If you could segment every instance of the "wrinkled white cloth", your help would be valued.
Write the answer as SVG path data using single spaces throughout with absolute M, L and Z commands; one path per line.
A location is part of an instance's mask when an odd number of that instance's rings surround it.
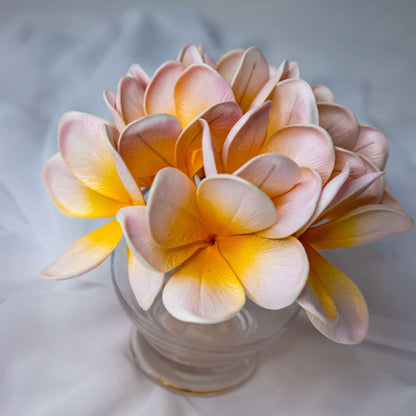
M 416 409 L 416 302 L 415 231 L 369 246 L 326 252 L 327 257 L 358 284 L 367 299 L 371 316 L 370 329 L 366 342 L 354 347 L 338 345 L 322 337 L 303 316 L 299 317 L 283 336 L 266 349 L 263 362 L 256 374 L 238 390 L 219 397 L 197 398 L 180 396 L 154 385 L 135 367 L 128 349 L 130 322 L 119 306 L 110 281 L 109 261 L 84 277 L 62 282 L 46 282 L 38 277 L 39 272 L 69 244 L 95 227 L 97 222 L 64 217 L 48 198 L 41 179 L 42 164 L 57 150 L 56 132 L 58 121 L 64 111 L 76 110 L 111 118 L 101 97 L 103 89 L 116 89 L 117 82 L 133 62 L 139 62 L 150 74 L 164 61 L 175 58 L 182 45 L 191 42 L 201 43 L 215 59 L 229 49 L 256 44 L 262 48 L 270 63 L 278 64 L 286 57 L 299 60 L 303 77 L 310 82 L 327 84 L 334 90 L 338 102 L 348 106 L 355 112 L 360 122 L 375 125 L 388 135 L 392 149 L 386 176 L 394 193 L 414 218 L 416 213 L 415 173 L 416 169 L 415 72 L 415 32 L 405 33 L 397 19 L 386 17 L 352 29 L 350 33 L 329 33 L 325 44 L 311 45 L 288 41 L 289 35 L 267 39 L 252 39 L 249 34 L 219 33 L 197 15 L 185 10 L 136 8 L 114 21 L 81 15 L 47 16 L 22 15 L 0 31 L 0 386 L 0 412 L 1 416 L 166 415 L 171 416 L 226 415 L 415 415 Z

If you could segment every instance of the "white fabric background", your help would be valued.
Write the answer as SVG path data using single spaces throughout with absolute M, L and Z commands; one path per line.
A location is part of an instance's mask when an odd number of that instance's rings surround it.
M 102 90 L 114 88 L 131 63 L 138 62 L 150 73 L 164 61 L 175 58 L 181 46 L 189 42 L 202 43 L 215 59 L 229 49 L 255 44 L 261 47 L 270 63 L 279 64 L 285 57 L 299 61 L 303 77 L 311 83 L 324 83 L 332 88 L 339 103 L 350 106 L 361 122 L 375 125 L 388 135 L 391 147 L 387 178 L 395 194 L 412 216 L 416 216 L 415 68 L 416 64 L 414 15 L 411 4 L 403 1 L 391 4 L 383 1 L 355 10 L 355 6 L 341 7 L 331 16 L 324 9 L 315 11 L 308 21 L 308 14 L 296 4 L 282 8 L 278 19 L 283 24 L 272 28 L 270 37 L 249 35 L 261 32 L 258 25 L 250 31 L 219 30 L 188 10 L 135 8 L 114 20 L 83 15 L 79 12 L 71 15 L 20 15 L 0 30 L 0 346 L 0 414 L 5 416 L 162 415 L 343 415 L 414 415 L 416 407 L 416 315 L 415 230 L 370 246 L 327 252 L 328 257 L 360 286 L 368 302 L 371 315 L 370 331 L 366 341 L 354 348 L 335 344 L 318 334 L 304 317 L 300 317 L 281 338 L 267 349 L 260 369 L 250 381 L 239 389 L 224 396 L 209 398 L 195 398 L 179 396 L 153 385 L 135 367 L 129 354 L 127 341 L 131 325 L 118 304 L 110 282 L 109 262 L 86 276 L 63 282 L 46 282 L 38 278 L 38 272 L 69 244 L 96 226 L 94 222 L 68 218 L 59 213 L 47 196 L 41 181 L 42 164 L 57 150 L 56 131 L 59 118 L 64 111 L 79 110 L 110 118 L 101 96 Z

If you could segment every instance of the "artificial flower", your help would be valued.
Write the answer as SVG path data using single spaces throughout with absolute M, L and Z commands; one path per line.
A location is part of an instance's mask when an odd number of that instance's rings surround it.
M 360 342 L 367 332 L 368 311 L 362 294 L 353 282 L 320 254 L 318 250 L 367 244 L 411 228 L 413 222 L 393 196 L 383 176 L 389 152 L 387 138 L 376 128 L 360 124 L 349 109 L 336 103 L 333 93 L 323 85 L 311 86 L 301 79 L 297 63 L 285 61 L 277 68 L 270 65 L 257 47 L 230 51 L 216 62 L 200 47 L 190 43 L 182 49 L 177 58 L 161 65 L 150 78 L 138 64 L 133 65 L 118 84 L 117 92 L 105 91 L 104 98 L 112 114 L 115 124 L 91 115 L 72 112 L 62 116 L 58 133 L 60 151 L 47 162 L 43 173 L 46 186 L 57 207 L 67 215 L 96 218 L 117 217 L 74 243 L 43 271 L 43 278 L 63 279 L 78 276 L 97 266 L 112 252 L 124 233 L 128 245 L 127 259 L 130 284 L 140 306 L 148 310 L 170 274 L 161 296 L 168 311 L 178 319 L 203 323 L 219 322 L 237 314 L 244 304 L 246 295 L 263 308 L 280 309 L 296 301 L 303 307 L 314 326 L 331 340 L 349 344 Z M 142 193 L 142 188 L 150 188 L 147 206 Z
M 157 114 L 170 114 L 178 119 L 183 128 L 175 146 L 174 162 L 169 165 L 183 171 L 191 178 L 203 167 L 201 143 L 202 135 L 199 119 L 205 119 L 209 125 L 218 150 L 221 151 L 226 137 L 243 113 L 256 109 L 267 100 L 271 102 L 269 106 L 267 126 L 268 136 L 283 127 L 294 124 L 318 124 L 318 111 L 313 91 L 305 81 L 300 79 L 297 64 L 284 61 L 278 69 L 270 67 L 259 49 L 255 47 L 244 50 L 235 50 L 223 56 L 214 67 L 214 61 L 203 51 L 192 44 L 183 48 L 177 60 L 168 61 L 158 68 L 150 80 L 138 65 L 133 66 L 135 70 L 121 80 L 116 94 L 106 90 L 104 96 L 120 132 L 124 130 L 126 125 L 147 116 Z M 134 130 L 129 124 L 128 129 Z
M 53 201 L 64 214 L 75 217 L 91 218 L 114 217 L 120 208 L 132 205 L 144 205 L 145 201 L 141 192 L 123 161 L 114 148 L 118 133 L 114 126 L 101 118 L 82 113 L 72 112 L 66 114 L 61 118 L 58 135 L 60 152 L 53 156 L 45 165 L 43 173 L 46 187 Z M 117 221 L 115 219 L 73 243 L 50 265 L 43 270 L 42 277 L 49 279 L 65 279 L 83 274 L 97 266 L 107 258 L 118 244 L 122 236 L 122 231 Z
M 145 115 L 143 103 L 144 92 L 150 80 L 149 77 L 146 73 L 138 64 L 134 64 L 130 68 L 127 74 L 118 82 L 118 89 L 116 93 L 108 90 L 104 91 L 103 96 L 106 103 L 113 117 L 115 124 L 120 132 L 122 131 L 127 124 Z
M 368 323 L 368 313 L 365 301 L 358 287 L 343 273 L 319 254 L 316 250 L 355 246 L 372 243 L 395 234 L 408 231 L 413 226 L 413 221 L 400 207 L 382 204 L 365 204 L 365 200 L 373 200 L 372 189 L 383 173 L 378 172 L 368 173 L 348 183 L 351 167 L 346 163 L 342 172 L 336 176 L 323 188 L 314 213 L 305 226 L 296 233 L 303 245 L 307 254 L 310 266 L 308 279 L 304 289 L 297 301 L 306 311 L 307 315 L 315 327 L 327 337 L 337 342 L 348 344 L 355 344 L 361 342 L 367 333 Z
M 304 286 L 308 271 L 308 263 L 302 246 L 296 238 L 289 235 L 282 238 L 272 235 L 262 236 L 261 231 L 270 229 L 276 221 L 276 209 L 273 201 L 260 189 L 248 181 L 236 175 L 221 174 L 206 178 L 197 187 L 185 174 L 175 168 L 165 168 L 157 173 L 146 207 L 129 207 L 121 209 L 117 215 L 131 250 L 146 266 L 158 272 L 166 273 L 176 268 L 163 289 L 163 302 L 168 311 L 177 318 L 185 321 L 206 323 L 222 321 L 235 315 L 244 306 L 245 294 L 262 307 L 276 309 L 286 307 L 295 300 Z M 287 169 L 281 167 L 282 179 L 295 184 L 301 175 L 291 171 L 299 168 L 286 157 L 280 163 L 290 165 Z M 290 222 L 286 218 L 280 222 Z M 286 170 L 287 179 L 283 174 Z

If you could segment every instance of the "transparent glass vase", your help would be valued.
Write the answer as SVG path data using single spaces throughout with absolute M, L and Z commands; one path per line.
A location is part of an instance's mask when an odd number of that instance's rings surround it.
M 283 333 L 300 310 L 296 303 L 284 309 L 276 311 L 267 310 L 259 307 L 247 299 L 244 308 L 233 318 L 223 322 L 214 324 L 197 324 L 180 321 L 171 316 L 164 307 L 160 294 L 149 310 L 145 311 L 138 305 L 128 279 L 125 243 L 120 243 L 112 256 L 112 276 L 115 289 L 121 304 L 133 323 L 134 327 L 130 339 L 130 348 L 136 362 L 142 371 L 153 381 L 165 387 L 184 394 L 209 395 L 222 393 L 239 385 L 248 379 L 259 365 L 261 350 L 269 343 Z

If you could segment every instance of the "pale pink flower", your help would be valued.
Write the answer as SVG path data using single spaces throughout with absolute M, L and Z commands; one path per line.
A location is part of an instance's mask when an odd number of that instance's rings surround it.
M 128 244 L 127 258 L 130 283 L 140 306 L 148 310 L 163 286 L 166 273 L 173 272 L 163 290 L 163 303 L 176 318 L 193 322 L 217 322 L 234 316 L 242 307 L 247 296 L 262 307 L 273 309 L 283 308 L 297 300 L 315 326 L 329 338 L 342 343 L 359 343 L 367 332 L 368 314 L 365 302 L 359 290 L 349 278 L 321 256 L 316 250 L 367 244 L 411 228 L 412 221 L 392 196 L 383 176 L 388 154 L 388 142 L 383 133 L 372 127 L 359 124 L 351 110 L 336 103 L 332 92 L 323 85 L 311 86 L 300 78 L 298 64 L 285 61 L 277 68 L 270 66 L 258 48 L 240 49 L 227 53 L 216 62 L 200 47 L 190 43 L 182 49 L 177 59 L 163 63 L 150 78 L 138 64 L 133 65 L 119 83 L 117 92 L 105 91 L 104 97 L 116 125 L 91 115 L 68 112 L 61 120 L 59 131 L 60 152 L 48 161 L 44 170 L 45 184 L 56 205 L 67 215 L 83 217 L 118 217 L 104 226 L 77 241 L 43 271 L 43 277 L 61 279 L 80 275 L 97 266 L 112 252 L 124 233 Z M 150 188 L 147 207 L 140 188 Z
M 101 118 L 82 113 L 72 112 L 66 114 L 61 118 L 58 131 L 60 153 L 53 156 L 45 165 L 43 173 L 45 185 L 53 201 L 64 214 L 75 217 L 92 218 L 114 217 L 120 208 L 132 205 L 144 205 L 145 201 L 141 192 L 123 161 L 114 148 L 118 133 L 114 126 Z M 122 231 L 117 221 L 113 219 L 107 224 L 78 240 L 69 247 L 50 265 L 43 270 L 42 277 L 49 279 L 65 279 L 83 274 L 97 266 L 107 258 L 118 244 L 122 236 Z M 136 262 L 131 255 L 131 262 Z
M 276 163 L 280 163 L 280 181 L 273 180 L 261 190 L 240 176 L 224 174 L 211 176 L 203 180 L 198 187 L 183 173 L 173 168 L 166 168 L 157 173 L 146 207 L 129 207 L 121 209 L 117 215 L 131 250 L 144 265 L 159 273 L 166 273 L 177 268 L 169 279 L 163 291 L 163 302 L 168 311 L 178 319 L 194 322 L 217 322 L 230 318 L 243 307 L 246 295 L 259 305 L 266 308 L 277 309 L 287 306 L 295 300 L 304 286 L 309 271 L 305 253 L 299 241 L 290 234 L 292 216 L 287 214 L 276 220 L 276 200 L 283 191 L 297 183 L 305 184 L 309 179 L 302 180 L 303 175 L 316 181 L 314 174 L 308 170 L 303 171 L 293 162 L 283 156 L 273 155 Z M 295 208 L 303 197 L 294 189 L 292 202 L 290 197 L 280 201 L 284 213 L 285 206 Z M 258 175 L 247 170 L 244 174 L 253 181 L 259 179 Z M 276 230 L 272 229 L 277 222 L 282 226 Z M 272 200 L 265 192 L 278 197 Z M 147 297 L 156 297 L 155 292 Z
M 323 189 L 313 214 L 305 226 L 295 234 L 303 244 L 309 260 L 310 269 L 307 283 L 297 302 L 303 307 L 314 326 L 327 337 L 335 341 L 348 344 L 354 344 L 362 341 L 366 334 L 368 325 L 368 313 L 365 301 L 357 286 L 342 272 L 322 257 L 316 250 L 356 246 L 372 243 L 392 235 L 408 231 L 414 225 L 412 220 L 393 200 L 389 200 L 385 197 L 378 204 L 371 201 L 383 194 L 383 189 L 378 185 L 374 187 L 383 172 L 369 172 L 347 183 L 351 169 L 349 164 L 345 164 L 344 169 L 326 184 Z
M 268 113 L 268 136 L 277 130 L 292 124 L 318 124 L 318 110 L 312 89 L 306 82 L 300 79 L 297 64 L 285 62 L 277 69 L 269 66 L 259 49 L 255 47 L 245 50 L 235 50 L 219 59 L 215 70 L 213 60 L 201 49 L 191 44 L 183 48 L 177 60 L 167 62 L 157 69 L 148 83 L 145 75 L 136 68 L 142 82 L 129 76 L 120 82 L 118 94 L 106 92 L 107 103 L 120 130 L 131 137 L 137 135 L 132 124 L 151 115 L 162 113 L 176 117 L 181 123 L 183 130 L 177 140 L 174 151 L 167 166 L 177 167 L 191 177 L 201 169 L 203 164 L 201 144 L 202 132 L 199 119 L 205 119 L 210 126 L 211 133 L 220 152 L 229 132 L 244 112 L 255 110 L 267 100 L 271 101 Z M 148 186 L 152 179 L 148 178 L 143 180 Z M 144 183 L 135 176 L 138 183 Z M 131 146 L 135 140 L 129 140 Z M 123 130 L 130 130 L 129 134 Z

